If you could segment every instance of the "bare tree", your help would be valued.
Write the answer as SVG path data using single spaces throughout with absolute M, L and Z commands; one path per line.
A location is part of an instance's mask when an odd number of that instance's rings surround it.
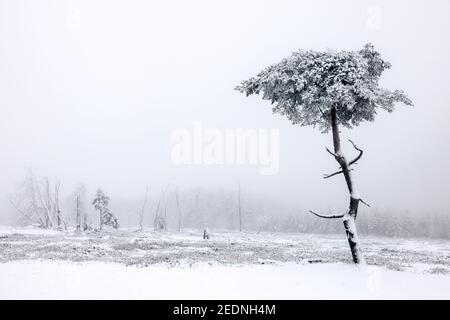
M 178 218 L 178 231 L 181 232 L 182 232 L 182 216 L 180 206 L 178 191 L 177 187 L 175 190 L 175 195 L 177 208 Z
M 76 197 L 76 231 L 79 232 L 81 231 L 81 220 L 80 203 L 80 197 L 78 194 Z
M 90 224 L 88 220 L 88 214 L 86 204 L 87 198 L 87 190 L 84 184 L 79 183 L 72 193 L 70 194 L 69 199 L 69 206 L 74 209 L 70 210 L 75 213 L 75 226 L 78 231 L 82 230 L 85 231 L 91 229 Z M 75 205 L 73 208 L 73 203 Z
M 31 170 L 30 168 L 28 178 L 26 184 L 27 184 L 26 189 L 26 196 L 30 197 L 31 201 L 31 213 L 35 215 L 37 218 L 42 227 L 48 227 L 48 220 L 45 216 L 42 211 L 39 207 L 37 203 L 36 194 L 36 189 L 38 189 L 39 188 L 35 182 L 34 176 Z
M 60 184 L 57 179 L 55 183 L 53 192 L 51 192 L 50 182 L 48 178 L 46 177 L 40 181 L 36 179 L 31 169 L 29 169 L 28 174 L 22 185 L 17 193 L 9 198 L 11 204 L 21 216 L 21 220 L 28 223 L 37 224 L 43 228 L 50 228 L 54 227 L 60 229 L 64 222 L 61 215 L 61 210 L 59 204 L 59 194 Z
M 52 199 L 50 193 L 50 183 L 48 177 L 45 177 L 43 182 L 41 183 L 42 187 L 45 190 L 41 190 L 41 188 L 38 184 L 36 189 L 40 200 L 43 211 L 44 219 L 46 228 L 50 228 L 54 226 L 55 225 L 52 218 L 53 218 Z
M 19 221 L 20 223 L 29 224 L 36 224 L 40 227 L 45 228 L 46 226 L 44 217 L 41 213 L 41 211 L 37 204 L 36 197 L 34 177 L 32 173 L 31 169 L 29 169 L 28 174 L 24 181 L 20 185 L 16 193 L 10 196 L 9 199 L 10 203 L 20 216 Z
M 59 203 L 59 194 L 60 184 L 59 180 L 56 179 L 54 187 L 55 187 L 54 196 L 54 207 L 53 205 L 54 214 L 56 222 L 57 228 L 60 229 L 62 228 L 63 220 L 62 221 L 61 211 Z
M 162 231 L 167 229 L 167 222 L 166 218 L 167 208 L 167 201 L 165 201 L 165 195 L 169 187 L 169 185 L 166 186 L 166 187 L 162 189 L 160 197 L 159 197 L 154 216 L 154 230 L 157 231 Z M 164 214 L 162 214 L 162 210 L 161 208 L 163 204 L 164 201 Z
M 200 189 L 197 187 L 194 192 L 194 215 L 195 223 L 196 227 L 200 229 L 205 228 L 204 219 L 204 215 L 205 211 L 200 209 Z M 202 209 L 205 201 L 202 196 Z
M 242 220 L 241 203 L 241 191 L 240 182 L 238 185 L 238 210 L 239 228 L 239 232 L 243 231 L 242 230 Z
M 139 231 L 143 231 L 144 227 L 143 228 L 143 223 L 145 212 L 146 207 L 148 200 L 149 188 L 147 185 L 144 198 L 141 209 L 140 210 L 138 213 L 138 215 Z

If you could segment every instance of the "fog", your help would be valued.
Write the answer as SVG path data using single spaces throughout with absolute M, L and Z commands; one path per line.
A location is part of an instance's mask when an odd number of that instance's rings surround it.
M 446 1 L 238 1 L 46 1 L 0 0 L 0 190 L 0 222 L 14 222 L 15 213 L 8 200 L 31 167 L 38 176 L 59 177 L 63 194 L 68 195 L 79 182 L 85 183 L 91 196 L 99 186 L 113 199 L 140 199 L 148 185 L 155 196 L 165 184 L 182 189 L 192 188 L 236 190 L 241 184 L 243 207 L 247 198 L 261 197 L 303 214 L 308 208 L 341 210 L 349 204 L 343 177 L 324 180 L 321 175 L 335 171 L 336 163 L 324 149 L 332 144 L 331 134 L 323 134 L 316 128 L 294 126 L 286 119 L 272 113 L 270 104 L 257 97 L 247 97 L 233 90 L 236 85 L 298 49 L 328 49 L 357 50 L 370 41 L 393 66 L 382 78 L 384 87 L 404 90 L 414 102 L 414 108 L 399 104 L 394 114 L 380 112 L 374 121 L 350 130 L 342 130 L 344 150 L 351 156 L 355 152 L 346 139 L 352 138 L 365 152 L 354 173 L 359 191 L 374 208 L 390 208 L 392 213 L 408 211 L 411 215 L 424 215 L 433 212 L 450 214 L 450 150 L 448 140 L 450 136 L 449 82 L 450 66 L 450 3 Z M 173 144 L 171 136 L 175 130 L 192 130 L 199 121 L 203 128 L 220 130 L 233 129 L 279 129 L 279 169 L 277 174 L 263 176 L 256 165 L 175 165 L 170 157 Z

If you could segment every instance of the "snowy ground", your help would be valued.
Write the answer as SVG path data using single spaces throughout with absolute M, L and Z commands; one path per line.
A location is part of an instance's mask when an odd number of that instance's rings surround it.
M 437 298 L 450 299 L 450 242 L 441 240 L 407 240 L 369 237 L 362 239 L 368 267 L 364 269 L 353 267 L 345 238 L 341 235 L 332 236 L 264 233 L 214 233 L 211 240 L 205 241 L 198 232 L 172 233 L 134 232 L 125 230 L 116 232 L 81 234 L 33 229 L 16 229 L 0 227 L 0 299 L 30 298 L 35 299 L 59 298 L 180 299 L 297 299 L 306 298 L 345 299 L 350 298 L 373 299 L 420 298 L 426 299 Z

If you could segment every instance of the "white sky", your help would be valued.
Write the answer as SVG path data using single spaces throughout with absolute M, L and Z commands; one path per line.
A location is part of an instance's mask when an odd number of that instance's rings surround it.
M 415 103 L 413 109 L 402 105 L 392 114 L 380 113 L 374 123 L 366 123 L 351 131 L 343 131 L 344 139 L 353 138 L 366 152 L 354 175 L 361 193 L 367 201 L 379 208 L 409 209 L 415 212 L 439 210 L 449 211 L 450 150 L 448 140 L 450 136 L 449 43 L 450 1 L 263 1 L 259 0 L 199 1 L 46 1 L 0 0 L 0 199 L 1 217 L 8 209 L 7 198 L 30 166 L 38 175 L 59 176 L 64 192 L 70 192 L 75 182 L 84 181 L 92 193 L 99 185 L 112 195 L 131 196 L 142 193 L 146 184 L 158 187 L 163 184 L 186 186 L 235 186 L 239 179 L 245 189 L 259 192 L 304 208 L 341 208 L 347 205 L 346 191 L 342 177 L 325 182 L 321 175 L 337 168 L 334 161 L 323 149 L 331 143 L 331 136 L 321 134 L 313 128 L 294 127 L 286 119 L 272 114 L 270 105 L 257 97 L 248 98 L 232 90 L 240 81 L 254 75 L 267 65 L 277 62 L 297 49 L 360 49 L 366 42 L 372 42 L 393 67 L 382 79 L 386 87 L 406 90 Z M 231 166 L 174 167 L 170 160 L 170 131 L 181 128 L 191 128 L 197 119 L 207 128 L 280 128 L 280 173 L 274 176 L 260 176 L 256 168 Z M 371 6 L 380 8 L 380 29 L 367 28 Z

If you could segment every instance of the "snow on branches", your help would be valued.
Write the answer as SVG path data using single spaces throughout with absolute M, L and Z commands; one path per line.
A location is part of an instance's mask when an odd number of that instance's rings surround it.
M 96 195 L 92 203 L 94 205 L 95 209 L 99 211 L 100 223 L 100 229 L 102 229 L 102 226 L 105 225 L 110 226 L 116 229 L 118 229 L 119 226 L 117 218 L 111 213 L 108 207 L 110 198 L 100 189 L 98 189 L 96 193 Z
M 367 44 L 361 51 L 333 51 L 321 52 L 310 50 L 306 51 L 302 50 L 295 52 L 289 57 L 276 64 L 271 65 L 256 76 L 242 82 L 236 89 L 248 96 L 254 94 L 262 94 L 262 99 L 271 101 L 273 105 L 273 112 L 286 116 L 294 124 L 319 126 L 322 131 L 326 132 L 331 128 L 330 117 L 330 110 L 334 107 L 337 112 L 338 123 L 348 128 L 359 125 L 362 121 L 373 121 L 378 108 L 384 109 L 389 112 L 393 111 L 396 102 L 402 102 L 407 105 L 412 105 L 412 101 L 400 90 L 390 91 L 379 86 L 379 78 L 383 72 L 391 67 L 390 63 L 382 59 L 372 44 Z

